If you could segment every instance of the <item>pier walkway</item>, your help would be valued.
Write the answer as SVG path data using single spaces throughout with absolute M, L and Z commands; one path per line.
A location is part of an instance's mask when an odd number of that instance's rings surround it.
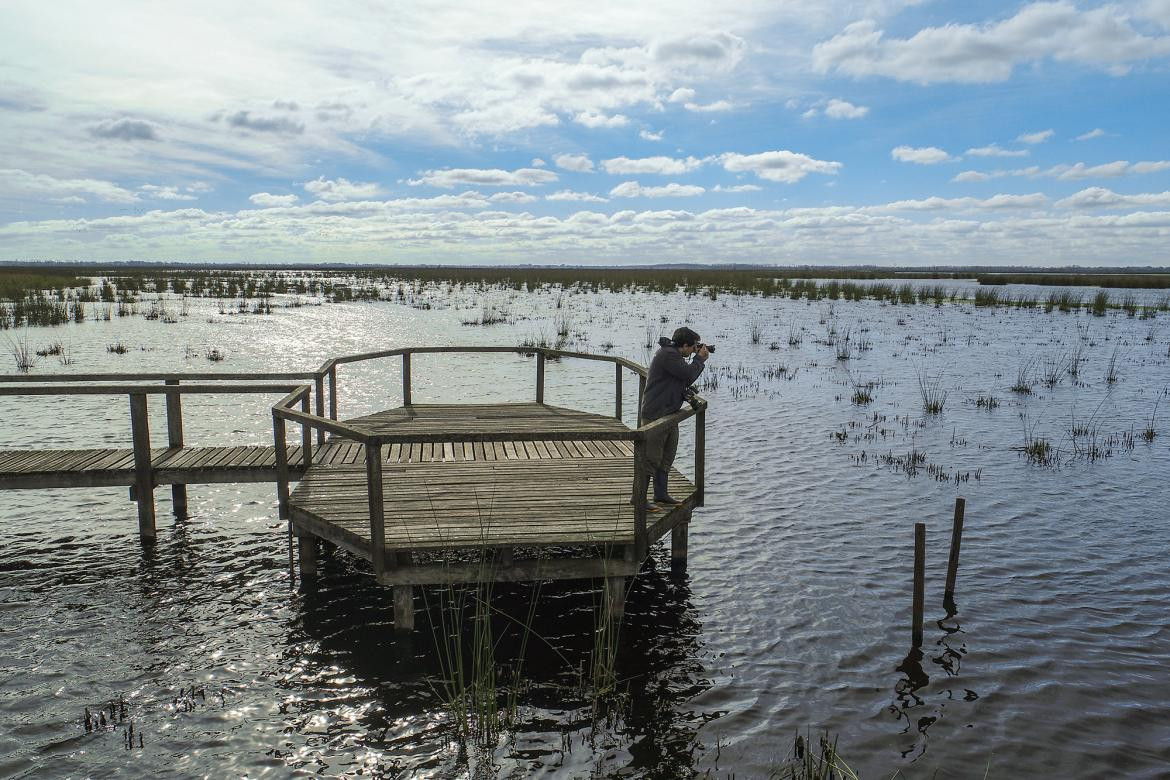
M 635 574 L 654 543 L 670 533 L 672 562 L 686 564 L 687 533 L 693 510 L 703 504 L 706 401 L 700 398 L 674 415 L 630 428 L 622 419 L 623 371 L 637 375 L 639 407 L 647 369 L 624 358 L 531 347 L 412 347 L 334 358 L 305 374 L 180 374 L 16 376 L 0 377 L 0 395 L 129 395 L 132 448 L 0 450 L 0 489 L 127 485 L 138 504 L 139 531 L 145 540 L 155 535 L 154 487 L 171 484 L 176 515 L 186 513 L 186 484 L 275 481 L 281 516 L 296 544 L 303 583 L 315 577 L 319 542 L 327 542 L 370 562 L 378 582 L 392 588 L 396 629 L 412 629 L 414 586 L 469 582 L 601 578 L 611 614 L 622 614 L 626 577 Z M 520 403 L 415 404 L 412 400 L 411 356 L 435 353 L 511 353 L 535 357 L 535 399 Z M 199 393 L 285 394 L 272 408 L 273 446 L 188 446 L 184 444 L 181 398 Z M 693 481 L 672 469 L 669 490 L 682 503 L 653 512 L 629 502 L 630 487 L 640 468 L 638 455 L 648 436 L 695 417 Z M 614 364 L 614 414 L 610 416 L 547 404 L 544 398 L 547 361 L 576 359 Z M 339 365 L 401 357 L 402 405 L 354 418 L 339 420 L 337 376 Z M 152 394 L 166 397 L 167 447 L 151 447 L 147 401 Z

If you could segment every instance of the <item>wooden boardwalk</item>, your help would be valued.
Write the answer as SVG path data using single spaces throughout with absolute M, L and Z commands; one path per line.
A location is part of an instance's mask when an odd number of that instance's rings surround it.
M 464 582 L 602 578 L 610 614 L 621 615 L 626 578 L 636 573 L 652 544 L 670 533 L 672 562 L 685 563 L 688 527 L 694 509 L 703 505 L 706 402 L 701 398 L 669 417 L 630 427 L 622 420 L 623 370 L 637 374 L 639 407 L 645 388 L 647 369 L 623 358 L 540 348 L 506 347 L 416 347 L 332 358 L 314 372 L 259 374 L 184 374 L 0 376 L 0 396 L 121 394 L 130 398 L 131 448 L 0 450 L 0 490 L 66 487 L 128 486 L 138 506 L 139 533 L 146 540 L 155 537 L 154 488 L 170 484 L 176 515 L 185 515 L 188 484 L 275 481 L 281 518 L 288 521 L 291 567 L 296 536 L 303 582 L 315 576 L 318 541 L 329 542 L 371 562 L 378 582 L 392 587 L 396 629 L 412 629 L 414 586 Z M 535 358 L 535 401 L 520 403 L 417 404 L 412 401 L 412 357 L 435 353 L 511 353 Z M 250 394 L 286 394 L 272 408 L 273 446 L 217 443 L 195 447 L 184 442 L 182 400 L 185 394 Z M 695 425 L 693 482 L 672 469 L 668 490 L 681 503 L 657 508 L 630 500 L 633 485 L 647 482 L 641 455 L 647 441 L 693 416 Z M 580 359 L 614 364 L 614 414 L 609 416 L 544 403 L 547 360 Z M 345 420 L 339 420 L 337 369 L 347 363 L 401 357 L 402 406 Z M 148 398 L 163 394 L 166 405 L 166 447 L 158 447 L 149 434 Z M 295 443 L 289 442 L 289 425 L 300 430 Z

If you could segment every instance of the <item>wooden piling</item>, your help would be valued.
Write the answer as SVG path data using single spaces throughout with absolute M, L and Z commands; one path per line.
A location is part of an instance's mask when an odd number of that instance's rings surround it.
M 135 472 L 135 499 L 137 503 L 140 537 L 144 540 L 152 540 L 156 537 L 154 496 L 147 400 L 146 393 L 130 393 L 130 400 L 133 453 Z
M 394 628 L 396 632 L 412 632 L 415 626 L 413 600 L 413 585 L 393 585 Z
M 339 403 L 337 385 L 337 367 L 336 363 L 331 363 L 328 374 L 329 390 L 329 418 L 333 420 L 338 420 L 338 415 Z
M 925 538 L 925 523 L 916 523 L 914 527 L 914 561 L 913 586 L 912 647 L 920 647 L 922 643 L 923 633 L 924 583 Z
M 636 427 L 641 427 L 643 422 L 642 417 L 642 405 L 646 387 L 647 377 L 644 375 L 639 375 L 639 386 L 637 403 L 638 405 L 638 409 Z
M 407 406 L 411 405 L 411 352 L 402 352 L 402 385 L 403 405 Z
M 644 439 L 637 439 L 634 444 L 634 475 L 632 496 L 634 513 L 635 552 L 639 560 L 645 557 L 648 548 L 647 535 L 647 507 L 648 501 L 646 493 L 649 485 L 650 475 L 647 471 L 644 464 L 646 443 Z
M 308 425 L 302 425 L 302 464 L 303 468 L 307 469 L 312 465 L 313 459 L 313 433 L 312 428 Z M 301 411 L 306 414 L 310 414 L 310 399 L 307 393 L 302 396 L 301 403 Z
M 686 568 L 688 552 L 688 538 L 690 515 L 688 514 L 684 519 L 676 524 L 671 532 L 671 562 L 672 568 L 681 570 Z
M 306 534 L 298 537 L 299 559 L 299 568 L 302 581 L 316 577 L 317 573 L 317 537 Z
M 624 610 L 626 594 L 626 578 L 619 576 L 606 577 L 604 581 L 604 604 L 603 609 L 606 618 L 610 620 L 620 620 L 624 615 Z
M 168 448 L 182 448 L 184 444 L 181 397 L 180 393 L 169 393 L 165 395 L 168 432 Z M 185 484 L 173 484 L 171 488 L 173 513 L 178 517 L 186 517 L 188 513 L 187 488 Z M 179 386 L 180 380 L 176 379 L 166 379 L 165 384 L 169 386 Z
M 959 563 L 961 540 L 964 522 L 965 504 L 965 498 L 957 497 L 955 502 L 953 523 L 944 598 L 945 603 L 953 603 L 957 571 Z
M 695 446 L 694 457 L 695 471 L 696 505 L 700 507 L 704 506 L 705 462 L 705 421 L 706 407 L 704 403 L 696 412 L 695 419 Z
M 622 375 L 623 367 L 620 363 L 615 363 L 615 419 L 622 420 L 622 407 L 623 379 Z
M 325 417 L 325 407 L 324 380 L 324 375 L 319 373 L 314 376 L 314 382 L 316 409 L 317 416 Z M 317 430 L 317 442 L 319 446 L 325 444 L 325 430 L 322 428 Z
M 538 351 L 536 357 L 536 401 L 539 405 L 544 403 L 545 380 L 546 357 L 543 351 Z
M 384 573 L 386 556 L 385 545 L 383 481 L 382 470 L 382 445 L 375 439 L 365 444 L 366 460 L 367 492 L 370 521 L 371 547 L 371 557 L 376 577 Z
M 294 578 L 293 541 L 293 532 L 289 504 L 290 491 L 289 486 L 289 469 L 286 436 L 286 420 L 273 412 L 274 441 L 278 503 L 278 517 L 286 521 L 289 571 L 290 579 Z

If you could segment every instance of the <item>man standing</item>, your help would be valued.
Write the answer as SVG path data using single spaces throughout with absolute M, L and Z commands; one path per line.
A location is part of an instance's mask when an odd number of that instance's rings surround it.
M 677 412 L 685 400 L 684 393 L 703 371 L 709 352 L 696 332 L 686 327 L 679 327 L 670 339 L 663 337 L 659 340 L 660 347 L 651 362 L 641 408 L 643 424 Z M 676 454 L 679 435 L 676 424 L 651 436 L 645 441 L 642 474 L 653 475 L 654 501 L 659 504 L 679 504 L 667 493 L 667 478 Z M 646 502 L 647 478 L 634 482 L 631 503 Z M 659 511 L 655 505 L 646 504 L 647 511 Z

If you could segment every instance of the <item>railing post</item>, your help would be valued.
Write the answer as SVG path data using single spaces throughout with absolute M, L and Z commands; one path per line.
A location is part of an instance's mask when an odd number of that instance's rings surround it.
M 642 427 L 642 405 L 646 387 L 647 377 L 639 373 L 638 407 L 637 422 L 636 427 Z
M 338 420 L 337 374 L 336 362 L 330 365 L 329 375 L 329 419 Z
M 318 416 L 325 417 L 324 384 L 324 375 L 319 372 L 314 377 L 316 404 L 316 412 Z M 325 441 L 325 433 L 324 429 L 318 429 L 317 434 L 317 439 L 318 445 L 323 445 Z
M 165 394 L 168 432 L 168 448 L 182 448 L 184 444 L 182 413 L 181 394 L 177 392 Z M 173 484 L 171 488 L 173 513 L 179 517 L 186 517 L 188 510 L 186 484 Z M 166 379 L 165 384 L 169 386 L 179 386 L 180 379 Z
M 286 520 L 290 579 L 294 576 L 293 545 L 291 515 L 289 507 L 289 472 L 285 421 L 274 409 L 273 414 L 274 444 L 276 459 L 276 469 L 279 518 Z
M 411 405 L 411 355 L 408 351 L 402 353 L 402 385 L 403 405 L 407 406 Z
M 365 446 L 368 502 L 370 518 L 371 556 L 376 578 L 380 578 L 385 569 L 384 503 L 382 473 L 382 443 L 376 438 L 366 442 Z
M 302 422 L 302 466 L 306 471 L 312 465 L 313 457 L 312 427 Z M 307 390 L 301 398 L 301 411 L 306 414 L 310 414 L 310 400 Z
M 696 426 L 695 431 L 695 466 L 696 506 L 704 506 L 705 456 L 705 421 L 706 403 L 700 406 L 695 415 Z
M 148 415 L 147 397 L 145 393 L 130 393 L 131 422 L 135 473 L 135 498 L 137 503 L 140 537 L 144 540 L 152 540 L 156 537 L 152 465 Z
M 537 350 L 536 375 L 536 403 L 540 404 L 544 404 L 545 366 L 545 355 L 543 351 Z
M 621 421 L 622 415 L 622 379 L 622 370 L 623 366 L 619 363 L 615 363 L 615 418 Z
M 636 438 L 635 442 L 634 463 L 634 487 L 632 496 L 634 508 L 634 530 L 635 542 L 634 546 L 636 558 L 639 562 L 644 559 L 648 548 L 647 535 L 647 500 L 646 493 L 649 483 L 649 474 L 646 470 L 644 464 L 646 443 L 643 438 Z

